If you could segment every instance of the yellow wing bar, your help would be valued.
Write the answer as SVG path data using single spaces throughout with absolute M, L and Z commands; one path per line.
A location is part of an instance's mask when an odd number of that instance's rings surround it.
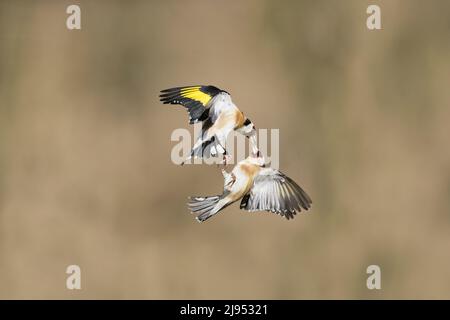
M 189 108 L 194 104 L 200 104 L 205 108 L 212 98 L 221 92 L 226 92 L 216 87 L 209 85 L 207 86 L 197 85 L 195 86 L 190 86 L 178 87 L 167 89 L 161 91 L 160 99 L 163 103 L 176 104 L 180 104 L 185 106 Z
M 182 97 L 198 101 L 205 107 L 212 98 L 211 96 L 204 92 L 200 91 L 201 86 L 197 86 L 195 87 L 191 87 L 182 89 L 180 93 Z
M 190 86 L 178 87 L 162 90 L 160 96 L 160 101 L 166 104 L 177 104 L 182 105 L 188 109 L 189 113 L 190 123 L 194 123 L 198 121 L 204 121 L 208 116 L 208 105 L 214 96 L 224 91 L 214 86 L 204 86 L 198 85 L 196 86 Z

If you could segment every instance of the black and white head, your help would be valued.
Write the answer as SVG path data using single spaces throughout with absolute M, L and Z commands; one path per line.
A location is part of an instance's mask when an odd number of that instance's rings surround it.
M 249 138 L 256 135 L 256 129 L 254 125 L 250 119 L 248 118 L 246 118 L 241 129 L 241 132 L 248 138 Z

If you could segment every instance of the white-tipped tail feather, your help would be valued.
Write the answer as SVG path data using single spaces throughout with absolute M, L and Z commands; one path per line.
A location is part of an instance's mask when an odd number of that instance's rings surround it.
M 218 206 L 218 203 L 221 198 L 220 196 L 210 196 L 208 197 L 190 197 L 190 201 L 188 203 L 189 208 L 192 213 L 198 214 L 196 218 L 199 222 L 203 222 L 218 212 L 221 208 L 221 206 Z

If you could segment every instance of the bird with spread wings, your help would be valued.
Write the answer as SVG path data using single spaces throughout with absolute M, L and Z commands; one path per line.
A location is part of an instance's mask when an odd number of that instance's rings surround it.
M 225 164 L 227 159 L 226 140 L 229 134 L 234 130 L 249 138 L 252 146 L 253 152 L 257 152 L 256 139 L 256 129 L 254 125 L 236 106 L 233 102 L 229 93 L 214 86 L 210 85 L 199 85 L 195 86 L 190 86 L 178 87 L 162 90 L 160 96 L 160 101 L 166 104 L 175 104 L 184 106 L 187 110 L 189 114 L 189 123 L 193 124 L 198 122 L 202 123 L 201 132 L 194 145 L 189 156 L 185 161 L 191 158 L 206 158 L 223 156 L 223 160 Z
M 203 197 L 191 197 L 188 206 L 191 212 L 197 215 L 196 219 L 200 222 L 205 221 L 236 201 L 241 200 L 240 208 L 251 212 L 256 211 L 267 211 L 275 213 L 289 219 L 294 218 L 297 212 L 310 209 L 312 203 L 311 199 L 305 191 L 293 180 L 278 170 L 271 168 L 266 168 L 264 159 L 258 151 L 256 154 L 252 153 L 249 157 L 239 162 L 229 174 L 223 169 L 224 185 L 223 193 L 219 195 Z

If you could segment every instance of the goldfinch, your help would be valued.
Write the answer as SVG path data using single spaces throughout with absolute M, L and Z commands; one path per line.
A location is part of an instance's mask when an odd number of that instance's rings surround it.
M 166 104 L 178 104 L 184 106 L 189 113 L 189 123 L 193 124 L 198 122 L 202 122 L 202 129 L 187 160 L 193 157 L 200 158 L 218 157 L 221 154 L 226 164 L 227 154 L 225 143 L 229 133 L 235 130 L 249 138 L 253 151 L 256 147 L 256 130 L 254 125 L 236 106 L 232 101 L 229 93 L 214 86 L 210 85 L 198 85 L 196 86 L 189 86 L 179 87 L 162 90 L 160 96 L 160 101 Z
M 192 213 L 197 214 L 196 219 L 200 222 L 205 221 L 226 207 L 241 199 L 240 208 L 249 211 L 269 211 L 283 216 L 288 219 L 293 218 L 301 209 L 308 210 L 311 206 L 312 202 L 310 198 L 303 189 L 292 180 L 281 172 L 272 168 L 266 168 L 264 159 L 258 151 L 256 154 L 252 153 L 249 157 L 243 160 L 236 165 L 230 173 L 222 170 L 224 178 L 224 190 L 222 195 L 203 197 L 191 197 L 188 207 Z

